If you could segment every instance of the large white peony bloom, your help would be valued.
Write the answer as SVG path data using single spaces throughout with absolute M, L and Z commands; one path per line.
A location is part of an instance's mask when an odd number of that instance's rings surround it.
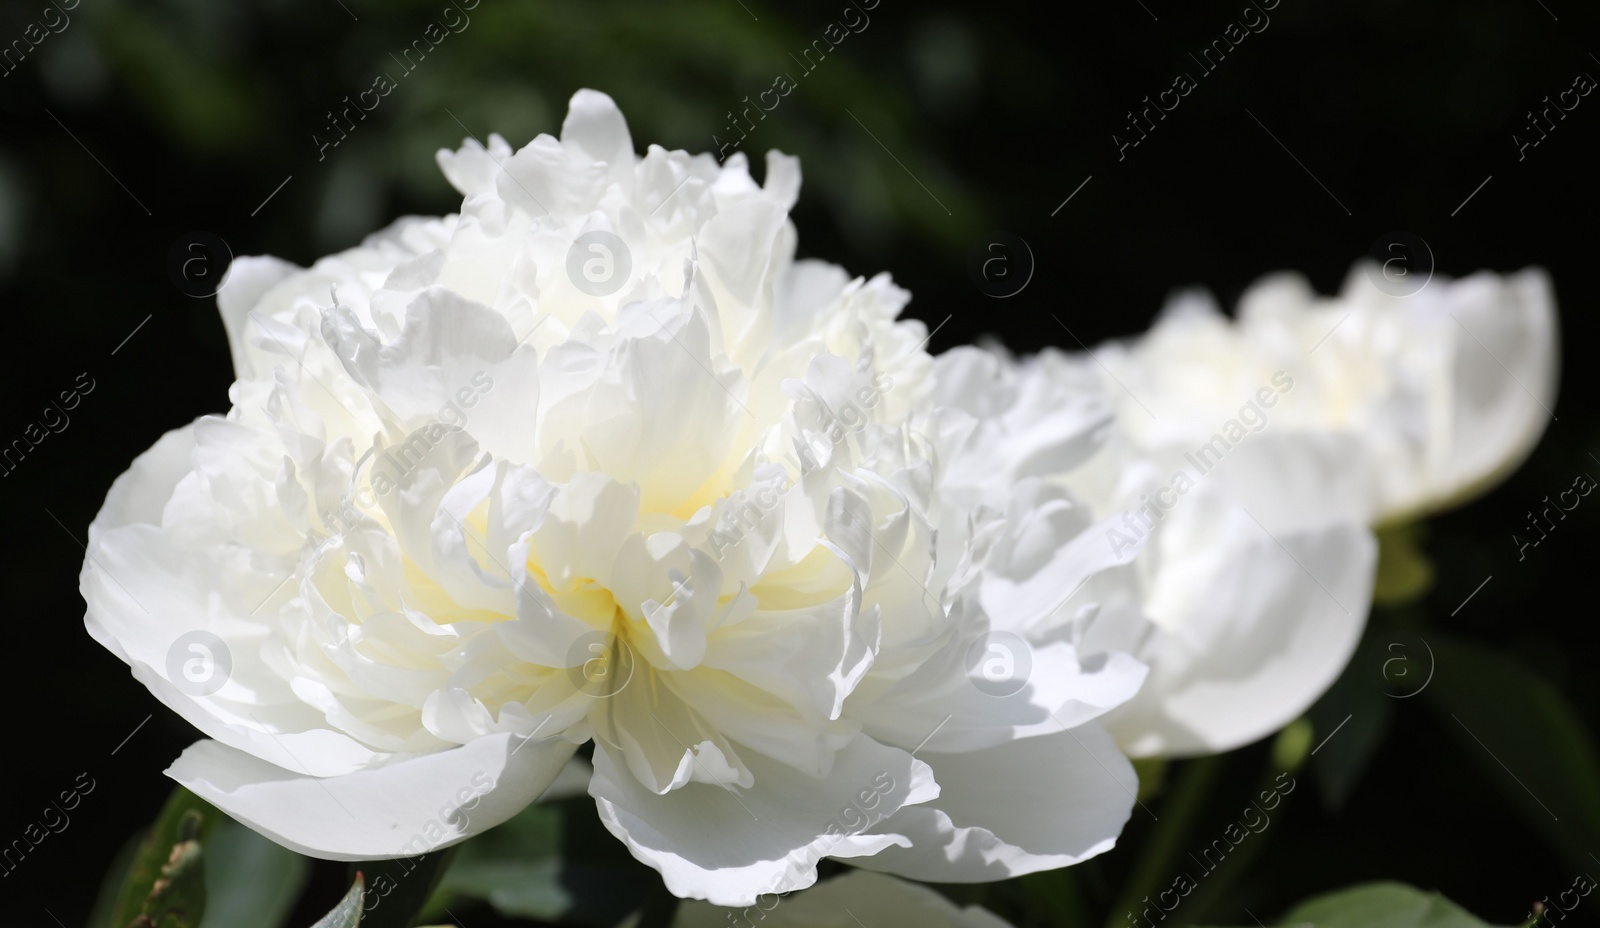
M 1132 564 L 1096 575 L 1044 619 L 1023 625 L 998 612 L 996 622 L 1037 644 L 1065 639 L 1083 650 L 1131 651 L 1152 668 L 1141 693 L 1103 721 L 1132 756 L 1172 756 L 1226 751 L 1272 733 L 1303 712 L 1336 680 L 1359 642 L 1372 591 L 1376 547 L 1367 527 L 1435 510 L 1493 482 L 1529 453 L 1554 405 L 1556 327 L 1547 279 L 1535 270 L 1504 279 L 1482 274 L 1454 283 L 1440 280 L 1410 297 L 1389 296 L 1357 265 L 1338 300 L 1317 300 L 1298 276 L 1270 277 L 1245 294 L 1238 322 L 1229 322 L 1203 293 L 1182 293 L 1148 334 L 1083 353 L 1047 352 L 1019 363 L 1001 352 L 961 348 L 937 359 L 940 400 L 971 407 L 974 395 L 993 407 L 976 411 L 1003 434 L 1068 398 L 1100 397 L 1116 410 L 1111 434 L 1086 465 L 1051 475 L 1051 481 L 1070 488 L 1096 518 L 1124 514 L 1104 539 L 1114 549 L 1143 545 Z M 969 481 L 993 499 L 1007 493 L 1006 472 L 973 471 Z
M 998 504 L 972 508 L 961 475 L 991 468 L 997 449 L 972 434 L 973 419 L 939 401 L 921 323 L 895 320 L 909 297 L 885 276 L 854 280 L 834 265 L 794 260 L 798 162 L 774 152 L 758 187 L 737 154 L 726 163 L 654 147 L 641 159 L 611 99 L 588 90 L 575 95 L 559 140 L 543 135 L 515 153 L 498 137 L 438 157 L 464 201 L 459 216 L 406 220 L 306 270 L 267 257 L 236 261 L 219 301 L 237 369 L 230 411 L 167 434 L 115 482 L 95 523 L 81 579 L 89 631 L 165 703 L 207 734 L 167 771 L 178 781 L 275 841 L 314 857 L 356 859 L 422 854 L 496 825 L 538 797 L 583 743 L 594 741 L 591 792 L 604 825 L 678 894 L 733 906 L 810 884 L 824 855 L 927 880 L 981 881 L 1071 864 L 1111 847 L 1133 804 L 1133 770 L 1093 719 L 1132 697 L 1145 671 L 1129 654 L 1054 640 L 1021 657 L 986 638 L 998 610 L 1026 625 L 1082 582 L 1137 555 L 1108 549 L 1084 506 L 1030 474 L 1064 471 L 1093 451 L 1109 409 L 1093 398 L 1042 411 L 1007 439 L 1018 482 Z

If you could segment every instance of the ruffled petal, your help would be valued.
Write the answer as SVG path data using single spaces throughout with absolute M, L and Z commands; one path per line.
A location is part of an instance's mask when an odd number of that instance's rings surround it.
M 603 824 L 640 860 L 659 870 L 673 894 L 728 906 L 752 905 L 761 894 L 782 893 L 812 885 L 816 878 L 816 862 L 825 856 L 858 858 L 909 843 L 891 829 L 864 833 L 868 823 L 939 795 L 927 765 L 908 754 L 861 737 L 839 753 L 835 766 L 827 778 L 814 778 L 751 753 L 747 759 L 756 784 L 752 790 L 696 782 L 662 796 L 655 794 L 618 766 L 607 749 L 596 750 L 592 788 Z
M 941 790 L 938 800 L 896 812 L 874 829 L 874 833 L 903 834 L 911 840 L 853 862 L 856 866 L 925 881 L 959 883 L 992 881 L 1075 864 L 1111 849 L 1130 815 L 1138 786 L 1136 773 L 1106 732 L 1091 723 L 1048 736 L 1014 741 L 988 751 L 958 754 L 920 754 L 932 768 Z

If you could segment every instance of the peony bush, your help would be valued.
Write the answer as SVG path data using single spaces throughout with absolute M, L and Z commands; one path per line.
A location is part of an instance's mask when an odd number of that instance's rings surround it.
M 928 354 L 926 326 L 901 316 L 911 297 L 885 274 L 862 278 L 826 262 L 796 259 L 799 161 L 773 151 L 758 185 L 745 159 L 649 148 L 641 158 L 613 100 L 588 89 L 573 96 L 562 131 L 514 150 L 498 135 L 437 156 L 462 201 L 458 214 L 407 218 L 306 269 L 267 256 L 236 260 L 217 299 L 236 371 L 228 410 L 165 434 L 115 482 L 92 525 L 80 580 L 88 631 L 164 703 L 204 733 L 166 772 L 192 793 L 290 851 L 335 861 L 422 857 L 492 829 L 544 799 L 589 795 L 599 823 L 680 898 L 679 926 L 772 914 L 772 924 L 1007 924 L 914 884 L 988 882 L 1076 864 L 1113 848 L 1142 789 L 1130 760 L 1220 753 L 1261 739 L 1302 715 L 1344 670 L 1365 629 L 1378 558 L 1374 530 L 1437 511 L 1492 486 L 1530 452 L 1555 401 L 1556 319 L 1543 274 L 1471 277 L 1392 297 L 1359 265 L 1339 298 L 1317 298 L 1299 278 L 1271 277 L 1246 294 L 1236 322 L 1199 294 L 1181 294 L 1149 334 L 1092 351 L 1017 358 L 994 346 Z M 788 902 L 832 868 L 829 857 L 858 868 Z

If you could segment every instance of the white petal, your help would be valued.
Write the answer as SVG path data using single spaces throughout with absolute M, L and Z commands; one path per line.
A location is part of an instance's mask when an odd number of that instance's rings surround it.
M 1009 695 L 994 695 L 980 690 L 972 679 L 976 669 L 970 666 L 973 647 L 991 643 L 1008 650 L 1018 644 L 1014 641 L 959 638 L 873 702 L 864 705 L 854 714 L 865 722 L 865 730 L 875 738 L 922 752 L 962 753 L 989 749 L 1017 739 L 1044 736 L 1094 719 L 1135 697 L 1146 674 L 1147 666 L 1125 653 L 1103 653 L 1081 660 L 1076 649 L 1062 640 L 1025 648 L 1026 655 L 984 651 L 979 662 L 994 659 L 1009 660 L 1011 673 L 1029 672 L 1023 686 Z
M 487 151 L 474 137 L 464 140 L 463 146 L 458 152 L 440 148 L 436 155 L 436 159 L 447 180 L 461 193 L 469 196 L 493 191 L 495 175 L 500 171 L 499 165 L 512 155 L 510 148 L 502 137 L 492 133 Z
M 857 870 L 823 881 L 795 896 L 758 900 L 755 906 L 737 912 L 694 900 L 679 904 L 672 928 L 727 928 L 731 925 L 761 924 L 762 928 L 983 928 L 1013 928 L 1009 923 L 979 906 L 959 908 L 933 889 L 882 874 Z
M 704 665 L 727 673 L 777 696 L 807 716 L 837 720 L 845 700 L 868 669 L 877 647 L 880 627 L 878 612 L 860 609 L 860 589 L 855 585 L 834 599 L 805 608 L 759 614 L 711 637 Z
M 240 256 L 230 264 L 221 289 L 217 294 L 218 306 L 227 334 L 234 365 L 235 379 L 245 379 L 262 373 L 253 369 L 248 356 L 244 333 L 249 315 L 258 305 L 268 290 L 287 277 L 301 270 L 298 266 L 271 256 Z
M 595 90 L 581 89 L 570 98 L 568 112 L 561 129 L 561 140 L 564 145 L 577 147 L 594 160 L 608 164 L 608 177 L 613 182 L 623 182 L 632 176 L 635 153 L 625 119 L 610 96 Z
M 945 468 L 944 483 L 970 504 L 980 501 L 999 508 L 1010 498 L 1010 489 L 1023 477 L 1061 473 L 1075 467 L 1101 444 L 1113 419 L 1113 410 L 1091 380 L 1080 383 L 1060 353 L 1046 353 L 1019 365 L 1001 351 L 960 346 L 935 358 L 935 394 L 942 407 L 938 428 Z
M 275 581 L 265 576 L 249 587 L 231 588 L 229 598 L 211 594 L 214 566 L 184 556 L 154 525 L 134 524 L 102 532 L 91 546 L 80 583 L 87 604 L 86 623 L 91 635 L 129 664 L 134 676 L 160 700 L 206 734 L 236 748 L 279 763 L 297 763 L 320 775 L 340 774 L 373 763 L 386 756 L 329 727 L 321 712 L 297 698 L 289 682 L 276 675 L 264 659 L 262 645 L 267 619 L 246 615 L 252 604 L 263 601 Z M 207 630 L 221 638 L 228 650 L 232 668 L 222 688 L 208 695 L 191 695 L 169 681 L 173 649 L 185 633 Z
M 603 823 L 640 860 L 659 870 L 669 889 L 680 897 L 706 899 L 720 905 L 751 905 L 760 894 L 781 893 L 811 885 L 816 879 L 816 862 L 824 856 L 857 857 L 906 843 L 904 838 L 880 828 L 873 834 L 860 833 L 872 819 L 939 795 L 926 765 L 906 753 L 860 737 L 841 753 L 829 777 L 816 779 L 752 753 L 746 756 L 756 781 L 753 789 L 732 789 L 696 782 L 662 796 L 648 790 L 612 760 L 609 751 L 597 748 L 591 788 Z
M 1184 592 L 1161 590 L 1158 595 L 1190 604 L 1186 615 L 1155 642 L 1146 656 L 1153 669 L 1145 688 L 1128 705 L 1107 717 L 1106 724 L 1132 756 L 1178 756 L 1231 750 L 1272 733 L 1302 713 L 1337 678 L 1353 652 L 1365 623 L 1376 555 L 1376 543 L 1364 526 L 1347 524 L 1272 536 L 1250 516 L 1236 510 L 1212 536 L 1209 549 L 1173 553 L 1164 575 Z
M 1559 357 L 1558 330 L 1550 281 L 1541 270 L 1527 270 L 1502 280 L 1487 274 L 1474 275 L 1455 284 L 1448 303 L 1459 338 L 1452 371 L 1454 400 L 1449 449 L 1438 456 L 1449 471 L 1429 502 L 1435 510 L 1477 495 L 1500 480 L 1526 458 L 1550 422 L 1556 402 Z
M 518 343 L 505 317 L 486 306 L 465 299 L 450 290 L 436 287 L 427 289 L 407 306 L 403 332 L 393 344 L 385 345 L 377 335 L 361 326 L 353 311 L 342 305 L 325 312 L 322 335 L 337 353 L 348 374 L 379 397 L 408 429 L 434 418 L 448 420 L 446 409 L 461 414 L 454 404 L 459 391 L 482 392 L 493 388 L 482 384 L 486 370 L 509 358 Z
M 294 773 L 213 741 L 201 741 L 187 749 L 166 773 L 184 786 L 253 829 L 296 852 L 323 859 L 358 860 L 416 856 L 454 844 L 509 819 L 538 797 L 554 781 L 576 746 L 560 738 L 529 742 L 508 733 L 485 737 L 464 746 L 335 777 L 317 778 Z
M 988 751 L 959 754 L 920 754 L 932 768 L 942 792 L 937 801 L 901 810 L 873 830 L 910 836 L 912 845 L 890 847 L 874 856 L 852 861 L 856 866 L 931 882 L 985 882 L 1071 865 L 1111 849 L 1131 813 L 1138 784 L 1134 769 L 1103 730 L 1091 723 L 1049 736 L 1018 740 Z
M 1014 488 L 1013 512 L 987 560 L 980 595 L 984 610 L 1003 629 L 1033 628 L 1042 619 L 1063 606 L 1081 585 L 1098 573 L 1133 561 L 1143 546 L 1143 536 L 1125 539 L 1120 514 L 1086 526 L 1087 513 L 1060 496 L 1051 500 L 1051 493 L 1030 480 Z
M 91 547 L 103 531 L 125 525 L 142 523 L 160 525 L 162 511 L 178 483 L 190 470 L 190 455 L 195 445 L 193 422 L 165 433 L 156 443 L 137 457 L 127 470 L 114 481 L 101 508 L 88 529 Z M 86 561 L 85 571 L 91 563 Z
M 773 150 L 768 152 L 766 159 L 767 169 L 763 184 L 763 190 L 776 204 L 786 211 L 792 209 L 799 197 L 801 182 L 801 166 L 798 158 Z
M 598 204 L 608 178 L 608 168 L 577 150 L 570 151 L 552 136 L 541 135 L 501 163 L 502 170 L 496 172 L 495 185 L 500 199 L 519 208 L 529 216 L 538 217 L 547 215 L 570 216 L 592 209 Z

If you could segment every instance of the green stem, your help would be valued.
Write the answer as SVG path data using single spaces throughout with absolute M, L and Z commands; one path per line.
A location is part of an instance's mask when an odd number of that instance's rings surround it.
M 1185 922 L 1189 924 L 1201 923 L 1237 880 L 1250 871 L 1251 864 L 1268 841 L 1269 824 L 1259 833 L 1253 833 L 1206 878 L 1185 908 Z M 1246 803 L 1272 790 L 1279 775 L 1285 773 L 1292 776 L 1300 772 L 1308 756 L 1305 750 L 1312 733 L 1308 724 L 1301 720 L 1286 727 L 1274 744 L 1274 750 L 1270 752 L 1255 787 L 1246 798 Z M 1289 797 L 1284 797 L 1274 814 L 1279 820 L 1289 809 Z
M 1185 919 L 1189 924 L 1204 923 L 1206 913 L 1210 911 L 1239 878 L 1249 871 L 1252 862 L 1268 840 L 1267 829 L 1259 834 L 1251 834 L 1241 847 L 1231 853 L 1200 885 L 1192 900 L 1185 907 Z M 1287 798 L 1276 815 L 1287 811 Z
M 1127 928 L 1126 911 L 1137 911 L 1142 905 L 1141 901 L 1169 883 L 1174 861 L 1180 852 L 1184 840 L 1204 806 L 1203 801 L 1223 768 L 1225 757 L 1218 755 L 1190 760 L 1178 775 L 1172 793 L 1161 805 L 1162 816 L 1157 821 L 1154 831 L 1145 844 L 1138 862 L 1129 877 L 1123 894 L 1106 918 L 1105 928 Z

